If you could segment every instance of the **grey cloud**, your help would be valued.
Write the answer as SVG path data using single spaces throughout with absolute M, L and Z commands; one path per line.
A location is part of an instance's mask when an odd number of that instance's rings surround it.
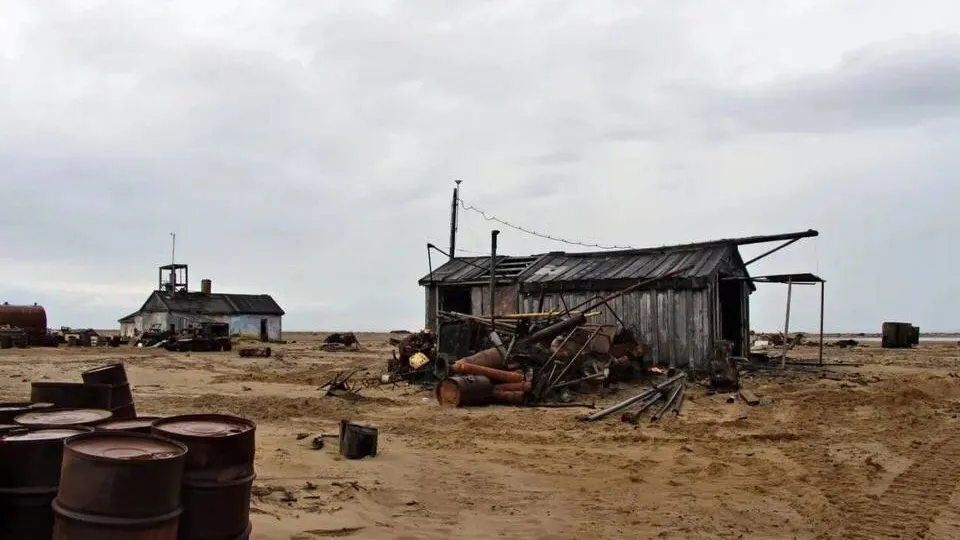
M 32 17 L 14 21 L 0 45 L 0 190 L 6 197 L 0 225 L 5 240 L 3 256 L 34 265 L 38 290 L 24 291 L 3 284 L 23 281 L 0 266 L 0 298 L 48 303 L 53 324 L 106 325 L 139 306 L 105 307 L 103 295 L 43 291 L 42 280 L 144 285 L 144 296 L 169 256 L 169 231 L 178 232 L 178 259 L 191 265 L 192 278 L 211 277 L 220 290 L 272 293 L 289 309 L 286 328 L 383 328 L 421 325 L 423 296 L 415 281 L 426 272 L 425 243 L 446 244 L 452 178 L 463 178 L 465 199 L 506 219 L 559 236 L 607 244 L 657 245 L 715 237 L 817 227 L 824 230 L 823 255 L 842 307 L 834 315 L 838 327 L 872 326 L 875 312 L 913 309 L 920 301 L 872 297 L 877 285 L 911 269 L 906 262 L 870 267 L 880 250 L 869 251 L 854 272 L 847 240 L 862 243 L 900 213 L 913 233 L 931 235 L 957 224 L 931 197 L 917 197 L 914 209 L 905 208 L 903 192 L 873 187 L 926 165 L 911 181 L 934 190 L 958 163 L 948 145 L 960 130 L 952 121 L 957 55 L 946 50 L 951 42 L 931 42 L 897 53 L 868 48 L 841 61 L 836 71 L 798 75 L 788 66 L 771 66 L 785 77 L 767 85 L 742 89 L 705 60 L 716 43 L 699 31 L 718 26 L 701 4 L 537 2 L 280 2 L 136 2 L 121 3 L 28 2 Z M 571 248 L 503 228 L 502 249 L 515 253 Z M 494 224 L 464 212 L 460 245 L 483 250 Z M 778 296 L 757 297 L 758 324 L 782 317 Z M 842 184 L 845 198 L 876 197 L 876 202 L 823 201 L 814 187 Z M 924 326 L 950 325 L 949 310 L 933 307 L 915 310 Z M 773 131 L 825 131 L 823 147 Z M 896 130 L 921 119 L 930 139 Z M 902 151 L 867 156 L 878 140 Z M 766 15 L 747 10 L 744 19 L 762 27 Z
M 721 127 L 724 118 L 730 119 L 743 129 L 752 130 L 791 132 L 835 132 L 882 127 L 910 126 L 933 120 L 960 115 L 960 34 L 903 38 L 870 46 L 844 56 L 836 68 L 828 71 L 784 78 L 770 83 L 735 89 L 688 89 L 687 98 L 703 99 L 705 105 L 703 110 L 714 123 L 713 128 Z

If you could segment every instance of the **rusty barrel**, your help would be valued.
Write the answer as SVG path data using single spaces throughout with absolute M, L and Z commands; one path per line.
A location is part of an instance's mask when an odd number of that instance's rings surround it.
M 107 420 L 96 425 L 96 430 L 109 431 L 122 431 L 148 434 L 152 433 L 152 424 L 163 417 L 155 416 L 139 416 L 135 418 L 123 418 Z
M 83 371 L 81 376 L 85 385 L 107 385 L 110 390 L 110 399 L 109 406 L 114 418 L 136 418 L 136 412 L 133 397 L 125 369 L 123 363 L 114 363 Z
M 56 408 L 86 408 L 109 409 L 111 405 L 112 394 L 113 390 L 110 385 L 69 382 L 32 382 L 31 387 L 31 394 L 30 401 L 53 403 Z
M 58 489 L 64 445 L 64 439 L 91 431 L 88 427 L 33 429 L 18 427 L 0 432 L 0 540 L 15 540 L 31 539 L 46 540 L 52 537 L 54 516 L 51 506 Z
M 65 441 L 60 487 L 52 506 L 54 511 L 54 540 L 175 540 L 182 510 L 180 492 L 187 452 L 187 448 L 179 442 L 152 435 L 123 432 L 106 432 L 102 431 L 75 436 Z
M 249 420 L 228 415 L 198 414 L 164 418 L 153 423 L 153 433 L 182 442 L 189 448 L 184 475 L 182 494 L 184 512 L 180 522 L 179 540 L 231 540 L 248 537 L 250 533 L 249 507 L 252 484 L 255 477 L 255 424 Z
M 454 375 L 444 379 L 436 386 L 436 394 L 438 402 L 443 405 L 459 407 L 487 404 L 492 395 L 493 387 L 491 381 L 487 377 L 476 375 Z
M 13 423 L 15 417 L 28 412 L 52 408 L 54 405 L 50 403 L 20 402 L 7 402 L 5 403 L 0 403 L 0 424 L 8 424 Z
M 110 411 L 97 409 L 50 409 L 52 410 L 31 411 L 13 418 L 16 423 L 25 426 L 38 427 L 92 426 L 112 417 Z

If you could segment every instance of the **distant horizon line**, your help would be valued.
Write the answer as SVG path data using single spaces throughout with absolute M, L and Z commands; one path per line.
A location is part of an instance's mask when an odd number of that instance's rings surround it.
M 282 333 L 309 334 L 339 333 L 348 332 L 378 334 L 384 334 L 406 332 L 414 333 L 423 329 L 411 330 L 397 328 L 390 330 L 378 330 L 338 329 L 323 330 L 303 329 L 283 329 Z M 825 331 L 823 337 L 844 337 L 848 336 L 861 337 L 881 337 L 883 333 L 874 331 Z M 960 331 L 943 331 L 935 330 L 920 333 L 920 337 L 960 337 Z M 771 334 L 778 334 L 783 332 L 779 330 L 753 330 L 754 335 Z M 793 330 L 788 334 L 796 334 L 800 333 L 813 336 L 819 336 L 819 331 Z M 119 328 L 108 328 L 104 329 L 94 328 L 97 332 L 117 332 Z

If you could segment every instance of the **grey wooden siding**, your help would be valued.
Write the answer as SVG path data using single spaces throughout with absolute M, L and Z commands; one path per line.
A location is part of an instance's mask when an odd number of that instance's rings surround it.
M 712 356 L 714 336 L 719 335 L 714 326 L 720 318 L 715 315 L 717 307 L 716 289 L 711 286 L 702 289 L 660 290 L 642 290 L 617 298 L 610 303 L 612 308 L 620 317 L 624 325 L 650 346 L 648 357 L 658 365 L 698 370 L 705 369 Z M 557 293 L 544 295 L 544 310 L 564 309 L 564 305 L 571 307 L 597 297 L 597 293 L 570 292 L 561 294 Z M 535 312 L 539 303 L 540 294 L 526 294 L 521 297 L 520 312 Z M 591 323 L 618 324 L 617 317 L 604 307 L 601 316 L 590 318 Z

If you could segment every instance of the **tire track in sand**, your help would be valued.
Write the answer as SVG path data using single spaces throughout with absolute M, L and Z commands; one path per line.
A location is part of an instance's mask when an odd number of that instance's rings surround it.
M 960 529 L 960 522 L 956 521 L 958 515 L 953 512 L 941 512 L 948 509 L 960 479 L 960 435 L 950 435 L 926 451 L 919 451 L 915 462 L 895 478 L 886 490 L 878 498 L 860 497 L 841 510 L 844 518 L 839 537 L 851 539 L 928 538 L 935 521 L 939 529 L 954 531 Z

